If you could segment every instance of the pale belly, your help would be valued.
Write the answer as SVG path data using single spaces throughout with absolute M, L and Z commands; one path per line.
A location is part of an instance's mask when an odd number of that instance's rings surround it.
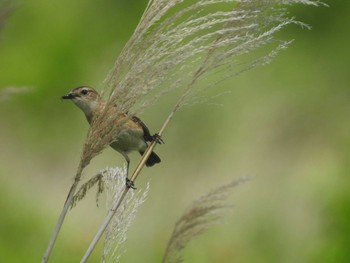
M 110 146 L 114 149 L 120 152 L 124 152 L 127 153 L 131 151 L 144 151 L 147 147 L 147 145 L 143 138 L 143 134 L 141 132 L 133 130 L 128 130 L 124 131 L 118 136 L 117 141 L 113 142 Z

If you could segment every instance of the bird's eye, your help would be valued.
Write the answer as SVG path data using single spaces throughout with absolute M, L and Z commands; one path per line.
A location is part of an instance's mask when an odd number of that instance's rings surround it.
M 88 90 L 86 89 L 82 89 L 81 93 L 84 95 L 86 95 L 88 92 Z

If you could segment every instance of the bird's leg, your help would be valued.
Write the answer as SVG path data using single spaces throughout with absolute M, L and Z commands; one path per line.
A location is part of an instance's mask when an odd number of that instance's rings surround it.
M 156 134 L 152 135 L 152 140 L 158 143 L 159 144 L 164 144 L 164 142 L 161 137 L 158 133 L 154 133 Z
M 126 179 L 126 187 L 129 188 L 136 189 L 135 185 L 134 187 L 134 182 L 129 179 L 128 176 L 129 170 L 130 160 L 127 154 L 123 152 L 122 153 L 122 154 L 124 157 L 127 163 Z

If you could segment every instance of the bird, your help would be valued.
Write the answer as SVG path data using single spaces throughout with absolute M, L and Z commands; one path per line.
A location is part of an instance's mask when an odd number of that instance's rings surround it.
M 151 135 L 151 134 L 148 128 L 142 120 L 136 116 L 132 115 L 128 118 L 129 114 L 121 112 L 116 116 L 115 125 L 123 125 L 123 126 L 115 141 L 110 144 L 110 146 L 124 157 L 127 164 L 127 175 L 129 170 L 130 160 L 128 154 L 132 151 L 137 151 L 142 155 L 143 155 L 148 146 L 148 142 L 156 141 L 158 143 L 163 143 L 163 141 L 157 134 Z M 90 126 L 95 116 L 103 110 L 106 105 L 106 103 L 96 90 L 94 88 L 87 86 L 80 86 L 75 88 L 65 95 L 60 98 L 66 100 L 71 100 L 76 106 L 82 110 Z M 145 163 L 148 168 L 162 161 L 156 153 L 152 152 Z M 119 122 L 117 121 L 122 117 L 125 121 Z M 117 107 L 115 104 L 113 107 Z

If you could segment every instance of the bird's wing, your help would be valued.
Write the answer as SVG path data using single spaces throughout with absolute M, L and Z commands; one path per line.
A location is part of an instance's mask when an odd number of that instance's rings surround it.
M 154 138 L 153 137 L 150 133 L 150 132 L 148 128 L 142 120 L 135 116 L 132 116 L 132 120 L 137 124 L 140 125 L 143 131 L 143 137 L 147 143 L 147 141 L 149 142 L 153 141 Z

